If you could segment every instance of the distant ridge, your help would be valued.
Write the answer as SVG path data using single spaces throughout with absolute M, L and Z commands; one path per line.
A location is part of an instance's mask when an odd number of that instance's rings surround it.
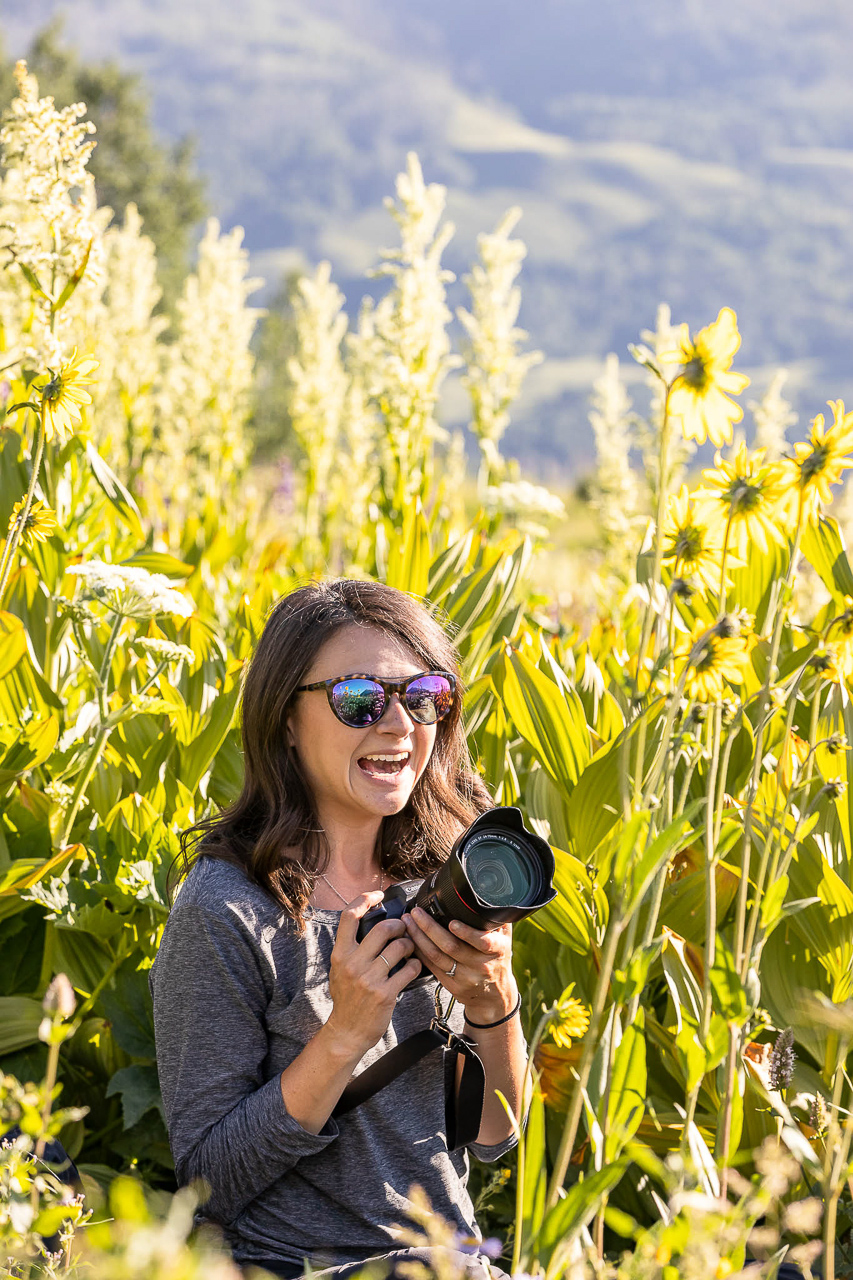
M 744 336 L 741 366 L 755 374 L 757 395 L 778 363 L 792 368 L 786 391 L 807 418 L 831 395 L 853 400 L 853 142 L 853 7 L 829 3 L 817 11 L 805 0 L 718 0 L 712 11 L 698 0 L 649 0 L 641 8 L 625 0 L 529 0 L 528 4 L 434 0 L 425 8 L 381 0 L 242 0 L 238 10 L 226 0 L 17 0 L 0 11 L 7 50 L 21 55 L 31 35 L 59 10 L 66 14 L 66 37 L 90 57 L 113 55 L 148 78 L 159 128 L 171 136 L 193 132 L 219 215 L 246 227 L 247 243 L 266 270 L 329 256 L 354 314 L 366 285 L 361 276 L 395 232 L 381 205 L 412 146 L 419 152 L 427 178 L 449 186 L 448 215 L 458 226 L 445 260 L 461 276 L 476 251 L 475 239 L 515 202 L 526 211 L 518 232 L 527 241 L 522 322 L 552 362 L 533 372 L 506 443 L 536 469 L 587 465 L 591 449 L 582 376 L 612 349 L 621 355 L 665 299 L 677 319 L 706 324 L 724 303 L 736 307 Z M 453 395 L 447 410 L 464 413 L 464 403 Z

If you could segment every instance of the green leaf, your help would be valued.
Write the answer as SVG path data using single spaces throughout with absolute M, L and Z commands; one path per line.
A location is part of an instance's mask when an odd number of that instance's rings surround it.
M 645 1112 L 647 1082 L 646 1049 L 644 1030 L 644 1012 L 641 1007 L 637 1012 L 634 1022 L 625 1028 L 615 1052 L 610 1085 L 609 1126 L 605 1147 L 604 1157 L 607 1164 L 616 1159 L 636 1132 Z
M 128 559 L 121 561 L 122 565 L 142 568 L 152 573 L 160 573 L 170 577 L 189 577 L 195 570 L 195 566 L 182 561 L 167 553 L 148 551 L 137 553 Z
M 543 1096 L 538 1087 L 534 1087 L 523 1138 L 524 1146 L 524 1172 L 522 1192 L 522 1238 L 526 1245 L 536 1237 L 542 1224 L 546 1204 L 547 1181 L 545 1110 Z M 522 1254 L 522 1266 L 528 1259 L 524 1257 L 525 1251 L 523 1247 Z
M 40 296 L 50 303 L 54 302 L 50 295 L 45 291 L 37 277 L 30 267 L 23 263 L 15 259 L 16 264 L 19 268 L 30 287 Z
M 590 751 L 589 733 L 580 700 L 575 692 L 565 693 L 517 650 L 508 655 L 504 653 L 494 669 L 494 681 L 512 722 L 557 785 L 566 793 L 570 793 L 589 759 Z
M 847 556 L 843 538 L 837 522 L 831 517 L 822 517 L 817 524 L 807 524 L 801 538 L 802 553 L 819 575 L 830 593 L 837 599 L 853 595 L 853 572 Z
M 203 726 L 190 743 L 179 750 L 178 776 L 190 792 L 194 792 L 204 774 L 208 771 L 230 728 L 236 712 L 240 694 L 239 672 L 234 671 L 228 677 L 203 720 Z
M 44 1014 L 40 1001 L 22 996 L 0 997 L 0 1055 L 5 1055 L 38 1043 L 39 1039 L 38 1031 Z
M 753 1011 L 752 1004 L 740 979 L 734 956 L 722 934 L 718 933 L 715 940 L 714 960 L 710 974 L 713 1007 L 726 1023 L 733 1023 L 738 1026 L 743 1026 Z
M 740 568 L 728 571 L 732 586 L 727 596 L 728 608 L 743 608 L 754 616 L 756 630 L 760 631 L 764 624 L 774 581 L 783 575 L 787 564 L 788 550 L 770 539 L 767 551 L 761 551 L 752 543 L 746 565 Z
M 705 1074 L 707 1067 L 707 1062 L 705 1050 L 699 1041 L 697 1033 L 697 1023 L 684 1017 L 682 1026 L 675 1038 L 676 1052 L 684 1073 L 686 1088 L 688 1092 L 696 1086 Z
M 789 878 L 786 874 L 782 874 L 768 887 L 763 896 L 761 904 L 760 922 L 763 929 L 768 930 L 781 919 L 784 900 L 789 886 Z
M 88 440 L 86 444 L 86 454 L 94 477 L 109 501 L 122 517 L 134 536 L 142 541 L 145 535 L 141 519 L 141 514 L 135 500 L 99 453 L 92 441 Z
M 419 497 L 409 506 L 404 520 L 402 536 L 391 534 L 386 579 L 388 585 L 423 598 L 428 590 L 431 555 L 429 528 Z
M 83 277 L 86 270 L 94 242 L 94 237 L 89 242 L 81 262 L 66 283 L 54 305 L 54 312 L 61 310 L 73 294 Z
M 25 728 L 15 743 L 0 757 L 0 789 L 5 788 L 11 782 L 37 767 L 48 759 L 56 746 L 59 734 L 59 719 L 54 713 L 44 718 L 31 721 Z
M 112 1030 L 112 1034 L 119 1046 L 134 1057 L 154 1060 L 156 1056 L 153 1015 L 146 971 L 137 971 L 129 960 L 116 972 L 114 989 L 103 992 L 101 1003 Z
M 558 896 L 532 917 L 533 924 L 576 952 L 587 956 L 592 950 L 593 927 L 592 908 L 593 901 L 600 920 L 607 921 L 607 902 L 602 889 L 594 893 L 592 882 L 584 864 L 571 854 L 552 846 L 555 860 L 555 874 L 554 883 Z
M 627 1160 L 622 1158 L 587 1176 L 568 1189 L 564 1198 L 546 1215 L 536 1243 L 536 1252 L 540 1261 L 548 1267 L 559 1246 L 561 1255 L 570 1248 L 581 1228 L 587 1225 L 598 1211 L 603 1200 L 620 1182 L 627 1167 Z
M 26 634 L 22 621 L 14 614 L 4 611 L 0 611 L 0 679 L 4 679 L 16 666 L 27 652 L 27 645 Z
M 114 1073 L 106 1089 L 106 1097 L 120 1095 L 122 1104 L 123 1124 L 125 1130 L 132 1128 L 147 1113 L 152 1110 L 157 1110 L 165 1122 L 165 1119 L 156 1066 L 146 1065 L 133 1065 L 119 1069 Z

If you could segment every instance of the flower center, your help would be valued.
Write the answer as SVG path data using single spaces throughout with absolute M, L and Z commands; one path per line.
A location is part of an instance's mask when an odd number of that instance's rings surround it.
M 703 553 L 703 543 L 702 530 L 696 526 L 689 525 L 677 530 L 673 544 L 673 554 L 678 562 L 696 562 Z
M 829 457 L 829 448 L 824 442 L 815 446 L 810 454 L 805 457 L 800 464 L 801 488 L 824 471 Z
M 726 492 L 726 497 L 732 514 L 734 515 L 752 512 L 760 505 L 763 494 L 762 487 L 751 482 L 742 476 L 737 476 Z
M 698 353 L 694 353 L 692 357 L 683 366 L 681 377 L 686 385 L 698 390 L 703 390 L 708 381 L 708 374 L 705 362 Z

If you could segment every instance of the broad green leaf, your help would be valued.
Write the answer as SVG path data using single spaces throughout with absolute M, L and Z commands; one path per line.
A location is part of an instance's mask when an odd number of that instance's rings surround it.
M 239 672 L 235 671 L 228 676 L 224 687 L 218 694 L 204 719 L 203 726 L 191 743 L 179 750 L 178 774 L 184 785 L 192 792 L 196 790 L 202 777 L 210 767 L 229 730 L 235 716 L 240 694 Z
M 554 781 L 566 794 L 570 792 L 588 761 L 590 753 L 589 735 L 580 701 L 576 694 L 564 695 L 555 682 L 547 677 L 519 652 L 514 650 L 510 655 L 504 653 L 495 668 L 494 677 L 496 686 L 512 722 Z
M 395 535 L 390 538 L 386 581 L 388 585 L 423 598 L 428 590 L 431 555 L 429 527 L 419 498 L 408 507 L 403 525 L 402 535 Z
M 592 909 L 593 902 L 599 922 L 603 925 L 607 919 L 607 902 L 603 891 L 599 889 L 594 894 L 592 883 L 584 864 L 572 855 L 552 846 L 555 859 L 555 886 L 558 896 L 532 916 L 533 924 L 583 956 L 591 953 L 594 928 Z
M 609 1131 L 606 1138 L 605 1161 L 609 1163 L 616 1159 L 636 1132 L 645 1113 L 647 1081 L 644 1011 L 640 1007 L 632 1024 L 625 1027 L 620 1041 L 615 1050 L 610 1087 L 609 1116 Z
M 718 932 L 715 939 L 714 958 L 710 974 L 713 1007 L 726 1023 L 731 1023 L 742 1027 L 753 1011 L 752 1004 L 740 979 L 733 954 L 724 936 Z
M 0 1055 L 5 1055 L 39 1043 L 38 1031 L 44 1014 L 40 1001 L 22 996 L 0 997 Z
M 86 444 L 86 454 L 93 474 L 98 484 L 112 505 L 120 514 L 133 535 L 141 541 L 145 536 L 139 509 L 135 500 L 100 454 L 92 441 L 88 440 Z
M 474 536 L 474 530 L 469 530 L 464 536 L 453 542 L 439 555 L 434 559 L 430 569 L 428 584 L 428 597 L 435 604 L 442 604 L 444 595 L 453 585 L 461 580 L 469 563 Z
M 22 659 L 27 651 L 26 633 L 21 619 L 15 614 L 0 610 L 0 680 L 4 679 Z
M 43 719 L 39 718 L 30 722 L 21 733 L 17 741 L 0 757 L 0 789 L 5 788 L 11 782 L 45 762 L 53 752 L 59 736 L 59 719 L 54 713 Z
M 588 1224 L 598 1211 L 603 1200 L 620 1183 L 628 1164 L 624 1157 L 583 1178 L 568 1189 L 565 1196 L 546 1215 L 536 1243 L 536 1255 L 547 1268 L 559 1248 L 561 1255 L 566 1253 L 582 1228 Z
M 853 596 L 853 571 L 847 557 L 844 541 L 837 521 L 831 517 L 822 517 L 817 524 L 807 524 L 801 536 L 801 547 L 802 553 L 819 575 L 827 588 L 836 599 Z
M 138 553 L 123 561 L 123 565 L 142 568 L 152 573 L 158 573 L 171 577 L 189 577 L 195 570 L 195 566 L 166 553 L 149 551 Z
M 153 1015 L 146 972 L 134 969 L 133 961 L 127 961 L 116 973 L 113 987 L 102 994 L 101 1003 L 105 1014 L 111 1025 L 113 1035 L 118 1045 L 135 1058 L 146 1058 L 153 1062 L 156 1056 Z
M 546 1137 L 546 1118 L 543 1097 L 538 1087 L 534 1087 L 523 1137 L 524 1145 L 524 1172 L 522 1192 L 522 1219 L 521 1228 L 524 1245 L 522 1251 L 522 1266 L 529 1260 L 529 1244 L 539 1232 L 544 1215 L 547 1187 Z
M 155 1110 L 165 1119 L 156 1066 L 135 1064 L 121 1069 L 114 1073 L 106 1089 L 106 1097 L 120 1095 L 122 1104 L 123 1125 L 125 1130 L 133 1127 L 148 1111 Z
M 743 608 L 754 616 L 756 630 L 760 630 L 764 625 L 774 581 L 784 574 L 788 558 L 788 549 L 770 540 L 767 551 L 762 551 L 752 544 L 746 564 L 740 568 L 728 571 L 732 585 L 727 595 L 727 608 Z

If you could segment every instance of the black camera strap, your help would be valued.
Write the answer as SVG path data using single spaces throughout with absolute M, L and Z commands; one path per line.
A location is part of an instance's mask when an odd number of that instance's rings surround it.
M 436 1002 L 437 1012 L 429 1027 L 412 1035 L 390 1050 L 351 1081 L 344 1090 L 332 1113 L 335 1117 L 346 1114 L 373 1096 L 430 1053 L 439 1048 L 452 1053 L 454 1068 L 445 1103 L 445 1118 L 448 1150 L 454 1151 L 475 1142 L 480 1128 L 485 1094 L 485 1068 L 476 1051 L 476 1043 L 454 1032 L 441 1014 L 437 997 Z M 455 1065 L 461 1055 L 463 1059 L 462 1073 L 457 1090 Z

